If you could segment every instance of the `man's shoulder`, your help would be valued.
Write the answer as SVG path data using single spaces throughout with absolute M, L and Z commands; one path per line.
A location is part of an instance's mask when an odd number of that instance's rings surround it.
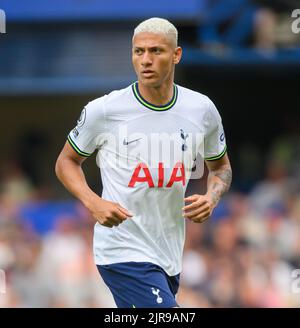
M 124 97 L 129 96 L 131 96 L 131 85 L 125 88 L 117 90 L 114 90 L 109 93 L 102 96 L 93 100 L 88 104 L 91 104 L 93 106 L 101 105 L 101 106 L 109 102 L 117 101 L 119 100 L 123 100 L 124 102 Z
M 183 96 L 191 97 L 196 97 L 204 99 L 208 99 L 208 96 L 198 91 L 194 90 L 191 89 L 177 84 L 177 85 L 179 92 L 181 92 Z
M 212 100 L 206 95 L 200 92 L 183 86 L 177 85 L 181 97 L 185 98 L 188 100 L 192 101 L 196 99 L 199 101 L 206 103 Z
M 99 114 L 105 110 L 104 108 L 113 104 L 117 102 L 120 102 L 124 104 L 124 101 L 126 101 L 126 97 L 130 98 L 131 94 L 131 85 L 127 87 L 122 89 L 116 90 L 114 90 L 109 93 L 90 101 L 85 107 L 90 113 L 97 113 Z

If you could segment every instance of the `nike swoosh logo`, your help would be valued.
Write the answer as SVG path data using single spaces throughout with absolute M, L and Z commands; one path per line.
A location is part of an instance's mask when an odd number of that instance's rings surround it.
M 123 141 L 123 145 L 128 145 L 141 139 L 143 138 L 139 138 L 134 140 L 128 141 L 127 142 L 125 138 Z

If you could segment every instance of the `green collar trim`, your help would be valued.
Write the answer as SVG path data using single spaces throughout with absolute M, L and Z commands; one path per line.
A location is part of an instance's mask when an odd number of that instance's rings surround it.
M 178 94 L 178 89 L 176 85 L 174 83 L 174 88 L 173 95 L 172 99 L 166 105 L 158 106 L 155 105 L 150 103 L 143 98 L 139 91 L 138 86 L 138 82 L 136 82 L 132 84 L 132 88 L 135 98 L 144 106 L 152 110 L 159 111 L 164 111 L 168 110 L 174 106 L 177 100 Z

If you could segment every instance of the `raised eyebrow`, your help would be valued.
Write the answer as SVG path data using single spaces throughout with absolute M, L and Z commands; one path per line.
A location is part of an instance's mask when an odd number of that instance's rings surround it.
M 148 49 L 152 51 L 152 50 L 159 49 L 160 49 L 160 50 L 164 48 L 163 46 L 151 46 L 153 47 L 149 47 Z M 133 46 L 134 50 L 145 50 L 146 48 L 144 47 L 134 46 L 134 48 Z
M 156 50 L 157 49 L 162 50 L 163 48 L 163 46 L 152 46 L 154 47 L 149 47 L 150 50 Z

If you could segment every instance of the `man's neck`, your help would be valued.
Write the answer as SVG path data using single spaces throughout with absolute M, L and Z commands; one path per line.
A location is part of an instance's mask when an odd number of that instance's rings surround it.
M 174 90 L 174 85 L 172 80 L 171 82 L 167 83 L 164 84 L 159 87 L 150 87 L 146 86 L 141 83 L 138 84 L 139 91 L 142 97 L 147 101 L 152 104 L 157 106 L 161 106 L 166 104 L 170 102 L 173 96 Z

